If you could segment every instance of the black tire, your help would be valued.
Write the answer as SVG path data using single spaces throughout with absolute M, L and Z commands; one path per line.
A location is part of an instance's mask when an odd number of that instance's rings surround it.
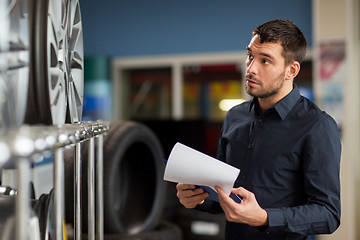
M 0 239 L 8 240 L 11 239 L 15 239 L 16 224 L 17 224 L 15 217 L 16 211 L 16 196 L 14 196 L 0 195 L 0 213 L 1 211 L 0 218 Z M 37 208 L 39 201 L 33 199 L 29 199 L 30 201 L 31 206 Z M 42 236 L 41 230 L 40 226 L 36 222 L 32 221 L 32 223 L 31 227 L 35 227 L 40 231 L 40 235 Z M 30 217 L 33 218 L 33 217 L 40 218 L 36 216 L 38 214 L 34 211 L 30 211 Z M 29 239 L 34 239 L 34 237 L 39 235 L 35 234 L 37 235 L 28 235 Z M 26 223 L 30 224 L 30 220 Z M 40 240 L 44 239 L 41 236 Z M 32 231 L 31 233 L 27 233 L 29 234 L 33 233 Z M 38 218 L 39 222 L 41 221 Z
M 176 225 L 170 222 L 166 221 L 161 221 L 157 227 L 155 229 L 143 232 L 136 234 L 105 234 L 104 236 L 104 240 L 183 240 L 182 233 L 179 227 Z M 87 240 L 88 239 L 86 234 L 82 234 L 82 238 L 83 240 Z M 69 240 L 72 240 L 72 238 L 69 238 Z
M 37 201 L 33 201 L 33 209 L 39 220 L 40 234 L 40 239 L 43 240 L 50 240 L 55 239 L 55 228 L 54 195 L 54 191 L 53 189 L 47 194 L 42 194 Z
M 27 110 L 26 123 L 33 124 L 42 124 L 51 125 L 53 124 L 50 107 L 49 85 L 49 81 L 47 78 L 48 71 L 47 66 L 47 29 L 48 7 L 48 0 L 38 0 L 33 5 L 34 10 L 33 15 L 34 16 L 32 28 L 31 64 L 32 68 L 30 70 L 30 86 L 28 99 L 32 105 L 28 104 Z
M 226 222 L 225 215 L 222 213 L 218 214 L 214 214 L 206 212 L 193 209 L 188 209 L 182 208 L 178 213 L 175 222 L 181 229 L 185 239 L 188 240 L 225 240 L 225 228 Z
M 44 240 L 45 239 L 47 218 L 50 204 L 50 194 L 42 194 L 39 198 L 37 202 L 34 204 L 33 208 L 35 212 L 39 219 L 40 232 L 40 236 L 42 240 Z
M 111 123 L 109 131 L 104 138 L 104 229 L 105 233 L 136 233 L 154 229 L 158 224 L 162 211 L 164 196 L 164 186 L 163 177 L 164 165 L 162 162 L 163 154 L 161 146 L 155 135 L 145 126 L 138 123 L 127 121 L 116 121 Z M 73 162 L 74 150 L 69 149 L 65 153 L 66 206 L 67 218 L 68 222 L 73 223 L 73 182 L 74 166 Z M 84 142 L 81 147 L 82 165 L 82 200 L 83 231 L 86 231 L 87 219 L 87 154 L 88 143 Z
M 104 240 L 181 240 L 183 239 L 181 230 L 178 226 L 172 223 L 164 221 L 161 221 L 158 226 L 158 227 L 153 230 L 143 232 L 136 234 L 132 235 L 128 234 L 123 235 L 113 234 L 114 235 L 108 234 L 104 236 Z
M 16 199 L 15 196 L 12 196 L 0 195 L 0 213 L 1 211 L 0 218 L 0 223 L 4 223 L 8 218 L 15 215 L 15 203 Z
M 51 124 L 48 118 L 44 118 L 44 114 L 48 114 L 40 111 L 41 106 L 38 105 L 37 94 L 41 90 L 46 91 L 43 89 L 39 89 L 38 82 L 37 74 L 39 70 L 34 68 L 39 68 L 37 62 L 39 57 L 36 56 L 40 53 L 43 57 L 43 52 L 38 50 L 40 46 L 45 46 L 44 39 L 40 38 L 44 35 L 39 36 L 39 34 L 45 34 L 42 26 L 44 25 L 39 25 L 40 18 L 46 16 L 38 14 L 38 5 L 40 0 L 35 3 L 30 5 L 29 19 L 30 39 L 30 46 L 29 51 L 30 51 L 29 74 L 29 82 L 28 89 L 27 102 L 26 113 L 24 121 L 25 124 L 41 124 L 41 123 L 49 125 Z

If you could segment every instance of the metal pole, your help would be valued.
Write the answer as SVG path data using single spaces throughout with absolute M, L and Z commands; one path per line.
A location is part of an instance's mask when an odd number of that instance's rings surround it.
M 64 205 L 64 149 L 62 148 L 58 148 L 55 152 L 54 176 L 54 188 L 55 210 L 55 219 L 56 227 L 55 225 L 56 240 L 59 240 L 63 238 L 63 221 L 64 213 L 63 215 Z
M 81 144 L 79 141 L 75 146 L 75 173 L 74 177 L 75 181 L 74 196 L 74 207 L 75 211 L 74 216 L 75 221 L 74 224 L 74 234 L 75 240 L 81 240 L 81 225 L 82 221 L 81 214 Z
M 89 141 L 88 156 L 88 239 L 90 240 L 94 240 L 95 238 L 95 192 L 94 165 L 94 139 L 92 136 Z
M 18 175 L 17 177 L 18 181 L 18 191 L 16 199 L 16 221 L 17 225 L 16 238 L 18 240 L 23 240 L 27 238 L 28 232 L 28 228 L 27 223 L 30 215 L 29 212 L 30 207 L 29 198 L 29 193 L 30 171 L 30 163 L 25 159 L 19 159 L 17 163 Z
M 103 134 L 101 134 L 97 136 L 97 172 L 96 170 L 97 178 L 97 187 L 96 185 L 97 193 L 97 214 L 98 234 L 98 240 L 103 240 L 104 233 L 104 229 L 103 208 Z

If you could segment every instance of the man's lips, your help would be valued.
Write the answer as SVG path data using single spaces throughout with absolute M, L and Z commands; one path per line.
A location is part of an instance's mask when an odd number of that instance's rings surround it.
M 246 80 L 247 84 L 251 87 L 255 87 L 259 85 L 260 84 L 255 81 L 251 79 L 247 78 Z

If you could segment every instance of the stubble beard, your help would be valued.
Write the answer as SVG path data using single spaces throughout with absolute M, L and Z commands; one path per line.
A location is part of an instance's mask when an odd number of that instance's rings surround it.
M 252 92 L 251 89 L 253 87 L 248 86 L 245 82 L 245 87 L 246 93 L 253 97 L 258 98 L 268 98 L 273 96 L 279 93 L 280 89 L 283 87 L 284 81 L 284 72 L 280 74 L 278 78 L 279 79 L 281 78 L 282 80 L 277 82 L 276 86 L 270 89 L 266 89 L 261 92 L 257 93 Z M 257 81 L 259 80 L 257 79 L 250 74 L 247 74 L 246 77 L 247 78 L 254 80 L 261 85 L 262 85 L 261 81 Z

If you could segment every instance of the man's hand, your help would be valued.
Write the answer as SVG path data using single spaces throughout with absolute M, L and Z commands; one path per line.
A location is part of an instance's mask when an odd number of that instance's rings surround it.
M 184 184 L 182 183 L 178 183 L 176 187 L 177 191 L 177 197 L 178 197 L 181 204 L 187 208 L 195 208 L 198 204 L 202 204 L 209 195 L 209 194 L 202 189 L 203 188 L 198 188 L 197 189 L 195 185 Z
M 221 206 L 226 215 L 226 219 L 231 222 L 243 223 L 252 226 L 263 226 L 268 225 L 268 219 L 267 212 L 259 206 L 254 194 L 242 187 L 232 189 L 232 193 L 236 194 L 244 198 L 242 200 L 240 203 L 237 203 L 226 194 L 220 187 L 216 186 L 215 188 L 218 194 Z

